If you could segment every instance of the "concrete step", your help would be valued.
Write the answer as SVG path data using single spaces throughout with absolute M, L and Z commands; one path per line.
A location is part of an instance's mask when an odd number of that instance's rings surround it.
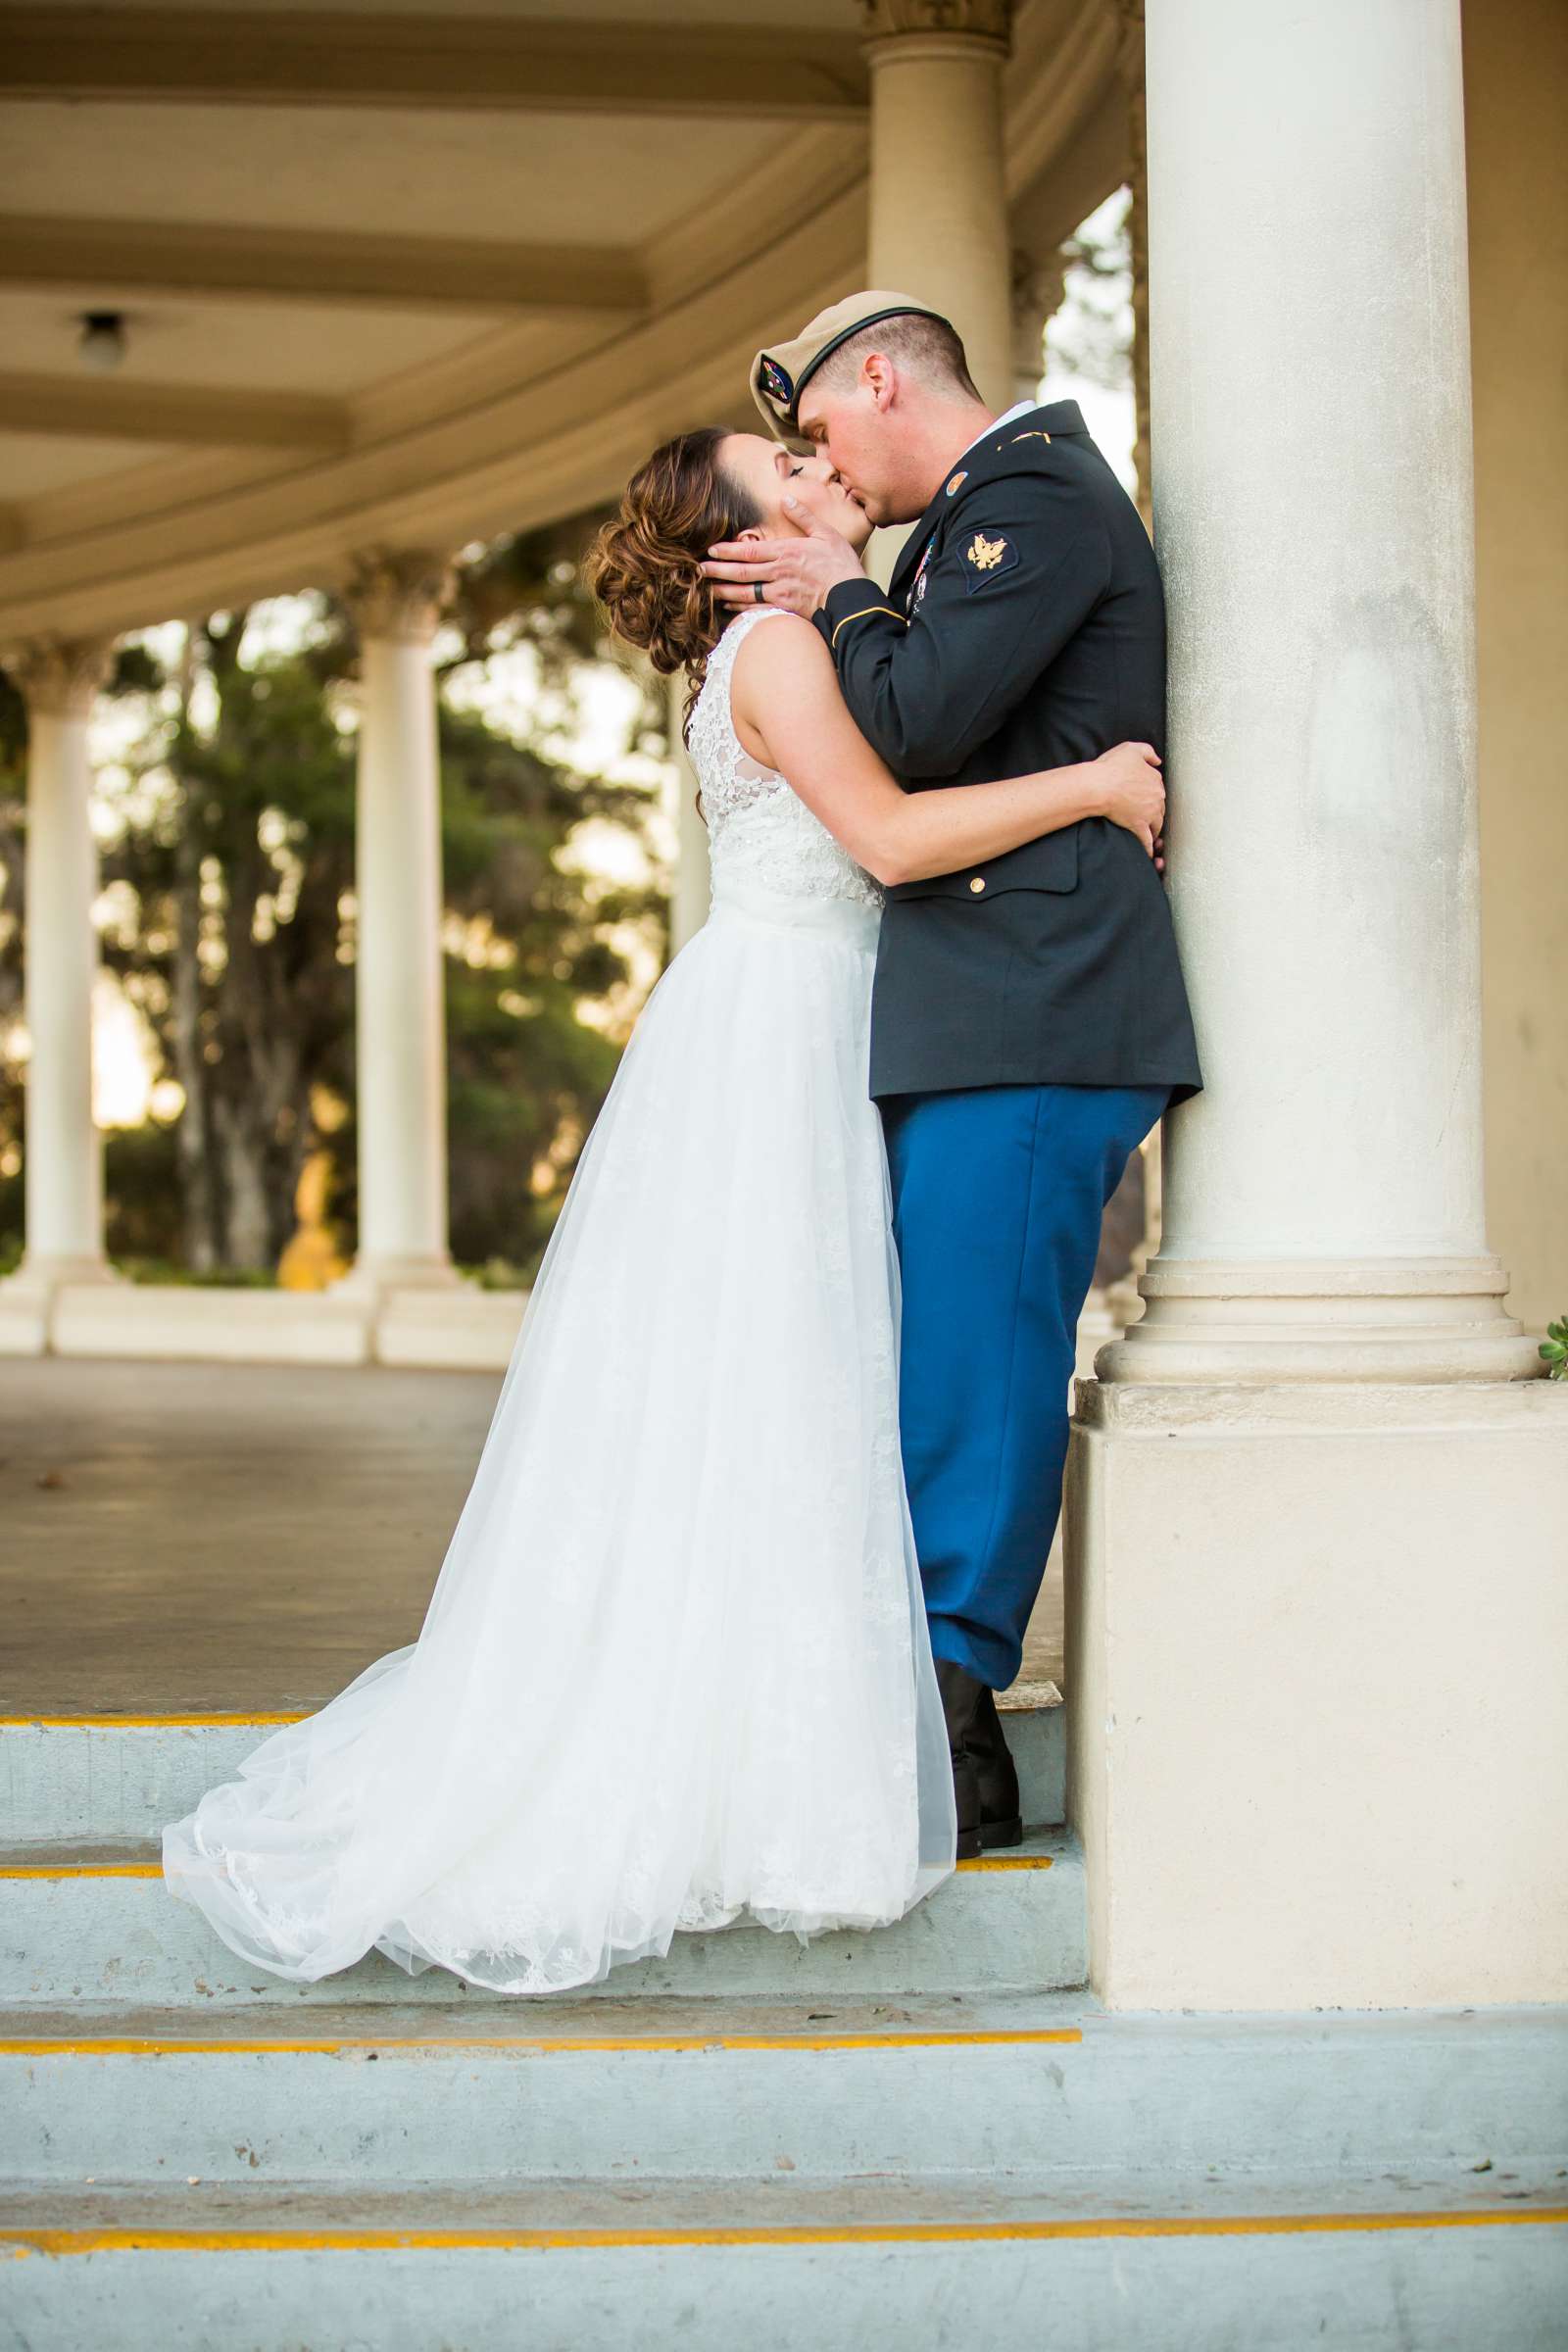
M 236 1776 L 241 1761 L 277 1725 L 302 1719 L 297 1711 L 263 1715 L 36 1716 L 0 1718 L 0 1848 L 159 1838 L 164 1825 L 191 1810 L 208 1788 Z M 1019 1685 L 1001 1696 L 1001 1713 L 1019 1775 L 1023 1819 L 1033 1827 L 1059 1826 L 1064 1819 L 1065 1715 L 1054 1684 Z
M 378 2352 L 798 2352 L 801 2345 L 870 2352 L 933 2352 L 962 2344 L 1046 2341 L 1064 2352 L 1300 2352 L 1308 2343 L 1346 2352 L 1561 2351 L 1568 2297 L 1568 2205 L 1549 2182 L 1523 2180 L 1506 2202 L 1490 2183 L 1445 2172 L 1400 2181 L 1344 2177 L 1217 2183 L 1154 2175 L 1049 2179 L 574 2181 L 373 2189 L 344 2183 L 15 2188 L 0 2203 L 0 2252 L 29 2257 L 5 2262 L 9 2340 L 36 2352 L 77 2352 L 84 2343 L 158 2345 L 161 2352 L 316 2352 L 373 2344 Z
M 824 2008 L 731 1999 L 513 2002 L 508 2018 L 476 2017 L 466 2004 L 250 2012 L 224 2026 L 189 2012 L 0 2012 L 0 2176 L 78 2180 L 87 2173 L 154 2182 L 172 2178 L 395 2180 L 690 2174 L 968 2170 L 1007 2164 L 1054 2135 L 1061 2058 L 1080 2041 L 1078 2015 L 1059 1995 L 1012 1997 L 982 2003 L 946 1998 Z
M 834 1933 L 802 1944 L 793 1936 L 747 1924 L 705 1935 L 676 1934 L 668 1955 L 616 1967 L 597 1993 L 835 1994 L 865 1998 L 903 1992 L 1042 1990 L 1082 1984 L 1087 1974 L 1087 1914 L 1081 1850 L 1067 1834 L 1054 1830 L 1026 1839 L 1022 1845 L 967 1861 L 898 1924 L 866 1934 Z M 142 1843 L 0 1850 L 0 2004 L 113 2001 L 231 2007 L 256 2001 L 449 2001 L 454 1977 L 434 1967 L 414 1978 L 378 1953 L 316 1985 L 294 1985 L 236 1960 L 192 1907 L 173 1898 L 163 1882 L 158 1845 Z M 470 2005 L 516 2008 L 515 1999 L 469 1989 Z
M 0 2011 L 0 2177 L 156 2183 L 197 2177 L 201 2181 L 619 2179 L 1024 2173 L 1130 2177 L 1152 2167 L 1196 2177 L 1441 2173 L 1485 2180 L 1505 2203 L 1523 2178 L 1553 2177 L 1568 2201 L 1568 2020 L 1558 2011 L 1216 2019 L 1108 2015 L 1083 1994 L 869 2001 L 556 1999 L 476 2016 L 470 2004 L 258 2008 L 227 2018 L 127 2008 Z

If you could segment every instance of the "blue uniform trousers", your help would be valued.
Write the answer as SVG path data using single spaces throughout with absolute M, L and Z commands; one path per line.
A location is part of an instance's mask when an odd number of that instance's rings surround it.
M 900 1391 L 903 1456 L 934 1653 L 957 1662 L 997 1690 L 1018 1675 L 1026 1627 L 1044 1573 L 1060 1506 L 1077 1323 L 1093 1276 L 1103 1209 L 1131 1154 L 1164 1110 L 1170 1089 L 1046 1083 L 889 1097 L 881 1101 L 904 1291 Z

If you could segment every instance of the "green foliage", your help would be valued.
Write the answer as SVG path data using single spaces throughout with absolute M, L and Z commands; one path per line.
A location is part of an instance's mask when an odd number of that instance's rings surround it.
M 162 1070 L 183 1088 L 186 1105 L 165 1151 L 170 1182 L 147 1201 L 110 1179 L 106 1199 L 109 1248 L 118 1255 L 181 1258 L 192 1273 L 270 1270 L 293 1226 L 293 1195 L 312 1135 L 312 1090 L 346 1091 L 352 1080 L 353 974 L 339 954 L 342 898 L 353 882 L 355 790 L 352 744 L 335 722 L 318 653 L 242 660 L 245 612 L 215 616 L 194 637 L 185 675 L 155 679 L 146 737 L 131 765 L 161 791 L 132 800 L 122 838 L 104 858 L 104 873 L 131 911 L 105 935 L 105 957 L 145 1018 Z
M 1540 1347 L 1540 1355 L 1548 1367 L 1547 1377 L 1554 1379 L 1568 1379 L 1568 1315 L 1557 1321 L 1548 1323 L 1546 1337 Z
M 472 955 L 447 958 L 447 1011 L 452 1247 L 460 1261 L 480 1262 L 497 1257 L 527 1269 L 541 1254 L 581 1139 L 604 1098 L 618 1060 L 618 1045 L 578 1017 L 579 1006 L 623 985 L 628 966 L 609 934 L 618 922 L 652 920 L 655 903 L 630 893 L 586 893 L 583 879 L 559 861 L 574 825 L 592 815 L 638 826 L 646 815 L 647 802 L 637 791 L 581 780 L 495 733 L 473 714 L 443 709 L 441 723 L 445 879 L 448 906 L 469 925 Z M 534 1171 L 553 1169 L 554 1180 L 539 1186 Z
M 172 1234 L 177 1230 L 171 1218 L 172 1203 L 177 1201 L 179 1181 L 175 1133 L 172 1127 L 150 1121 L 137 1128 L 112 1131 L 105 1139 L 104 1171 L 106 1221 L 113 1229 L 115 1261 L 123 1267 L 135 1260 L 153 1260 L 169 1248 Z

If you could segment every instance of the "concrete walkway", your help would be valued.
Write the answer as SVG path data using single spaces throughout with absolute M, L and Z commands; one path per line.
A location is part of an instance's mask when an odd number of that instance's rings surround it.
M 257 1712 L 318 1707 L 375 1657 L 416 1638 L 486 1433 L 502 1376 L 492 1373 L 339 1370 L 43 1358 L 0 1362 L 0 1714 Z M 1061 1585 L 1054 1568 L 1036 1611 L 1020 1682 L 1061 1681 Z

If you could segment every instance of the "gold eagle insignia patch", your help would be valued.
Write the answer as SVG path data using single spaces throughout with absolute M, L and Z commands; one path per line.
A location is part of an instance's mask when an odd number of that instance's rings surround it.
M 966 593 L 970 595 L 981 593 L 1019 565 L 1021 560 L 1018 546 L 1001 532 L 989 537 L 982 531 L 976 531 L 966 542 L 961 542 L 962 577 Z

